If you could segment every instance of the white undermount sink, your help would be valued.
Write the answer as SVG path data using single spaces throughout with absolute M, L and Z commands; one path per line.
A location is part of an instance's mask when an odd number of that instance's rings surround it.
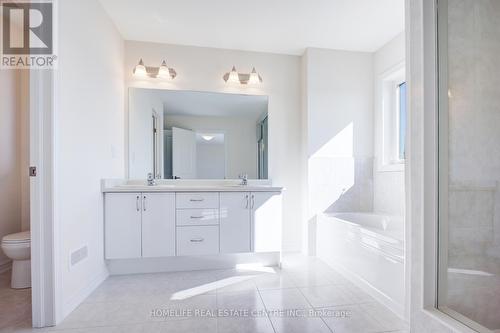
M 155 188 L 171 188 L 175 187 L 175 185 L 171 185 L 161 184 L 149 186 L 148 185 L 134 184 L 125 184 L 116 186 L 117 188 L 130 189 L 141 189 L 145 188 L 145 187 L 154 189 Z
M 240 188 L 253 187 L 251 188 L 260 187 L 264 188 L 267 187 L 271 187 L 268 185 L 256 185 L 250 184 L 246 185 L 236 184 L 230 184 L 226 185 L 222 185 L 225 187 L 231 187 Z

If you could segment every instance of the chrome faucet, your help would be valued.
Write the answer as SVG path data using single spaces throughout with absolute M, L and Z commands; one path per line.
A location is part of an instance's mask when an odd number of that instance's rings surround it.
M 153 175 L 153 173 L 148 173 L 147 178 L 147 180 L 148 186 L 152 186 L 156 185 L 156 183 L 155 179 Z
M 244 186 L 248 184 L 248 174 L 240 174 L 239 177 L 240 180 L 241 178 L 241 183 L 239 184 Z

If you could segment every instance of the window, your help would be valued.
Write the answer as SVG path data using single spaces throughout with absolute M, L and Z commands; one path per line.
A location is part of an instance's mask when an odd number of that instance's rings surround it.
M 378 171 L 385 172 L 400 171 L 404 170 L 406 132 L 407 112 L 407 84 L 405 78 L 405 63 L 401 63 L 381 74 L 376 84 L 376 88 L 377 94 L 375 98 L 376 105 L 375 110 L 375 135 L 376 139 L 375 152 Z
M 398 85 L 398 118 L 399 118 L 398 125 L 398 130 L 399 134 L 398 141 L 399 160 L 404 160 L 406 151 L 405 149 L 406 133 L 407 111 L 407 97 L 406 99 L 407 86 L 406 81 Z

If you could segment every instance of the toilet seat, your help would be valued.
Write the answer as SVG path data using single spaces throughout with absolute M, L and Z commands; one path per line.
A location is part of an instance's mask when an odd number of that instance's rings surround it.
M 8 235 L 7 235 L 3 237 L 2 242 L 4 244 L 29 244 L 31 239 L 30 238 L 30 231 L 25 231 L 23 232 L 16 233 Z

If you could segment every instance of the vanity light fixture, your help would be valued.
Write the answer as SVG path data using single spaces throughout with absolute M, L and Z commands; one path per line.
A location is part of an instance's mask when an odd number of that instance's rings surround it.
M 224 74 L 223 76 L 223 80 L 227 83 L 239 83 L 244 85 L 248 84 L 249 85 L 253 85 L 258 84 L 263 82 L 262 78 L 257 72 L 254 66 L 251 73 L 238 73 L 235 67 L 236 66 L 233 66 L 230 72 Z
M 256 71 L 255 67 L 253 67 L 252 71 L 249 75 L 248 84 L 254 85 L 252 84 L 258 84 L 262 82 L 262 80 Z
M 170 70 L 167 65 L 165 60 L 163 60 L 163 61 L 159 68 L 157 77 L 163 79 L 173 79 L 173 78 L 170 73 Z
M 238 72 L 236 70 L 235 66 L 233 66 L 231 72 L 229 72 L 228 77 L 226 80 L 226 82 L 231 83 L 239 83 L 240 81 Z
M 139 62 L 135 67 L 133 71 L 134 76 L 139 77 L 147 77 L 156 78 L 164 80 L 173 80 L 177 75 L 176 71 L 172 68 L 168 67 L 164 59 L 159 67 L 154 67 L 146 66 L 141 58 Z
M 141 77 L 145 77 L 147 76 L 147 72 L 146 68 L 142 59 L 140 59 L 139 63 L 136 65 L 133 71 L 133 74 L 136 76 Z

